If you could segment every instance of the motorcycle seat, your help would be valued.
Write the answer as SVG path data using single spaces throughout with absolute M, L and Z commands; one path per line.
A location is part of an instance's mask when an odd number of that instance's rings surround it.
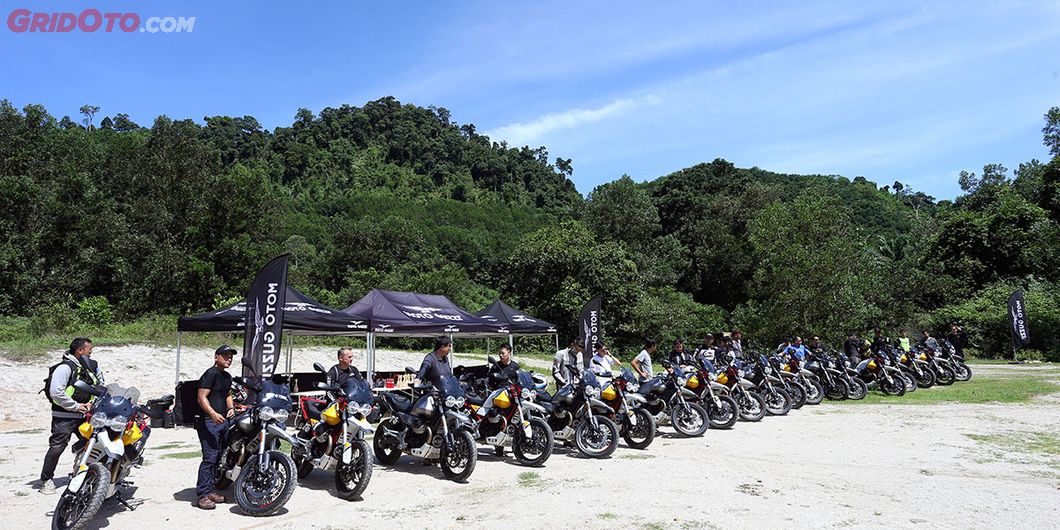
M 542 390 L 537 391 L 535 402 L 539 404 L 552 403 L 552 396 L 546 391 L 542 389 Z
M 306 414 L 309 419 L 317 420 L 321 420 L 321 411 L 316 405 L 313 401 L 306 401 L 305 406 Z
M 469 394 L 465 394 L 465 403 L 476 406 L 482 406 L 485 402 L 485 398 L 475 395 Z
M 387 393 L 383 394 L 383 398 L 391 408 L 398 412 L 407 412 L 411 409 L 413 404 L 411 400 L 403 396 L 393 393 Z

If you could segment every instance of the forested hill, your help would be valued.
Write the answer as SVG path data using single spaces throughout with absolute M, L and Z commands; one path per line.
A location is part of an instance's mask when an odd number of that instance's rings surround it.
M 292 125 L 267 132 L 253 117 L 206 117 L 200 122 L 159 117 L 149 128 L 86 104 L 79 119 L 55 118 L 39 105 L 19 109 L 0 103 L 0 315 L 36 317 L 38 333 L 60 332 L 70 319 L 122 319 L 205 310 L 240 296 L 259 267 L 277 253 L 292 252 L 291 282 L 322 302 L 341 308 L 373 287 L 442 293 L 474 311 L 496 296 L 571 330 L 579 307 L 594 294 L 605 295 L 608 333 L 621 342 L 691 336 L 738 324 L 765 343 L 790 332 L 817 333 L 836 341 L 847 331 L 880 325 L 893 329 L 971 319 L 987 304 L 1002 304 L 1012 286 L 1027 286 L 1030 299 L 1055 308 L 1042 318 L 1059 325 L 1057 276 L 1060 265 L 1057 178 L 1060 162 L 1023 164 L 1014 172 L 989 164 L 982 173 L 961 175 L 965 196 L 940 203 L 897 182 L 881 187 L 862 178 L 787 175 L 737 167 L 719 158 L 638 185 L 626 176 L 598 187 L 584 199 L 569 179 L 576 161 L 550 157 L 545 148 L 513 148 L 476 133 L 474 125 L 454 123 L 446 109 L 420 107 L 385 98 L 364 105 L 297 112 Z M 1059 155 L 1055 133 L 1060 111 L 1046 123 L 1046 143 Z M 1058 339 L 1045 336 L 1036 347 L 1052 352 Z M 979 327 L 997 326 L 996 310 Z

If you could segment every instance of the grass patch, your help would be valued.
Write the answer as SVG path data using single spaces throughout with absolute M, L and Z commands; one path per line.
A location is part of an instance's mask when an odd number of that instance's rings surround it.
M 189 446 L 189 444 L 182 442 L 171 442 L 156 446 L 152 448 L 156 450 L 167 449 L 174 449 L 181 448 Z
M 645 460 L 655 458 L 655 456 L 650 454 L 621 454 L 617 457 L 621 459 L 632 460 Z
M 539 474 L 535 472 L 527 471 L 528 472 L 523 472 L 518 475 L 519 486 L 524 487 L 531 487 L 539 485 L 541 482 L 541 478 Z
M 27 429 L 12 431 L 5 432 L 1 434 L 38 434 L 43 432 L 46 430 L 43 428 L 35 428 L 33 429 Z
M 1060 391 L 1060 386 L 1053 382 L 1060 376 L 1060 371 L 1053 369 L 1031 371 L 1027 370 L 1016 370 L 987 375 L 976 373 L 973 365 L 973 378 L 966 382 L 957 382 L 949 386 L 934 386 L 930 388 L 920 388 L 903 396 L 887 396 L 876 390 L 871 390 L 864 400 L 856 401 L 846 400 L 831 403 L 906 404 L 935 404 L 945 402 L 980 403 L 998 402 L 1003 403 L 1025 403 L 1038 396 Z
M 163 454 L 160 458 L 167 459 L 199 459 L 203 456 L 200 450 L 192 451 L 169 453 Z
M 597 514 L 597 518 L 604 520 L 613 520 L 619 518 L 618 514 L 617 514 L 610 512 L 602 512 L 604 513 Z
M 992 434 L 988 435 L 969 433 L 963 435 L 980 443 L 997 446 L 1003 449 L 1050 457 L 1060 456 L 1060 435 L 1050 432 L 1010 432 L 1012 433 Z
M 664 530 L 667 528 L 664 523 L 652 522 L 648 522 L 643 524 L 639 527 L 644 530 Z

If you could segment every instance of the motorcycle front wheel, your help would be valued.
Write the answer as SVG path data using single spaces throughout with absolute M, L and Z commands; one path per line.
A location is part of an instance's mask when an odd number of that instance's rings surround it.
M 786 415 L 792 409 L 792 399 L 785 391 L 778 388 L 773 388 L 762 394 L 764 401 L 766 410 L 769 415 Z
M 792 399 L 792 409 L 799 409 L 806 404 L 806 388 L 797 382 L 792 381 L 785 390 L 788 392 Z
M 709 427 L 709 417 L 706 411 L 698 404 L 689 402 L 675 404 L 671 412 L 671 422 L 676 431 L 686 437 L 697 437 L 702 435 Z
M 955 380 L 960 381 L 967 381 L 971 379 L 972 375 L 972 371 L 968 365 L 962 362 L 956 362 L 954 365 Z
M 724 395 L 717 396 L 719 403 L 715 405 L 709 398 L 705 405 L 710 423 L 710 428 L 715 429 L 731 429 L 739 417 L 739 407 L 736 402 L 731 396 Z
M 939 385 L 946 386 L 951 385 L 957 380 L 954 372 L 951 368 L 944 366 L 939 366 L 936 372 L 936 383 Z
M 85 472 L 86 476 L 80 489 L 76 494 L 65 490 L 60 497 L 53 514 L 52 525 L 53 530 L 82 530 L 99 510 L 105 500 L 109 486 L 110 473 L 102 463 L 96 462 L 89 465 Z
M 846 381 L 839 379 L 833 379 L 832 384 L 829 385 L 826 391 L 826 397 L 831 400 L 841 400 L 846 399 L 849 389 Z
M 760 421 L 764 417 L 766 413 L 764 398 L 759 394 L 755 392 L 746 391 L 740 393 L 740 397 L 738 401 L 739 405 L 739 415 L 742 420 L 752 422 Z
M 655 423 L 654 419 L 650 413 L 643 409 L 638 408 L 634 412 L 636 420 L 635 426 L 628 417 L 623 418 L 622 437 L 630 448 L 637 449 L 645 449 L 651 444 L 655 436 Z
M 935 373 L 931 370 L 926 368 L 921 368 L 916 376 L 918 386 L 922 388 L 929 388 L 935 385 L 936 381 Z
M 352 455 L 350 464 L 343 463 L 340 457 L 335 472 L 335 479 L 336 489 L 339 497 L 348 500 L 360 498 L 371 479 L 373 468 L 373 460 L 368 443 L 364 440 L 354 440 L 351 445 Z
M 806 379 L 802 384 L 806 393 L 806 403 L 812 405 L 820 404 L 823 400 L 825 395 L 823 386 L 818 382 L 811 379 Z
M 864 399 L 867 394 L 868 388 L 865 382 L 857 378 L 852 378 L 847 381 L 848 385 L 848 391 L 847 398 L 853 400 L 859 400 Z
M 251 516 L 269 516 L 278 512 L 290 498 L 297 484 L 297 473 L 293 460 L 285 453 L 275 450 L 267 451 L 268 463 L 264 470 L 259 469 L 262 455 L 256 454 L 249 457 L 236 480 L 234 488 L 237 504 L 244 513 Z
M 525 433 L 521 427 L 517 427 L 513 443 L 513 453 L 520 464 L 533 467 L 541 466 L 550 456 L 554 447 L 554 435 L 552 430 L 546 422 L 539 418 L 533 417 L 528 420 L 531 431 L 531 436 L 527 437 Z
M 452 443 L 443 442 L 441 453 L 441 465 L 444 477 L 457 482 L 465 481 L 473 472 L 477 462 L 477 448 L 474 438 L 469 432 L 461 430 L 452 433 Z
M 575 444 L 577 448 L 583 455 L 593 458 L 606 458 L 613 454 L 617 447 L 619 435 L 619 429 L 613 421 L 603 416 L 595 416 L 596 428 L 588 417 L 582 419 L 575 430 Z

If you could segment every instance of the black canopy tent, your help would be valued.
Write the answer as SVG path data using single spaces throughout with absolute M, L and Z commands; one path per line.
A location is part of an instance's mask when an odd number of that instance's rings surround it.
M 286 368 L 290 373 L 292 348 L 290 339 L 291 335 L 336 336 L 368 336 L 369 319 L 323 305 L 288 285 L 286 293 L 283 327 L 289 338 L 287 351 Z M 179 317 L 178 324 L 176 370 L 176 383 L 180 382 L 181 332 L 225 332 L 242 333 L 245 324 L 246 310 L 246 299 L 215 311 L 195 315 Z
M 514 346 L 514 336 L 530 336 L 553 335 L 556 340 L 556 349 L 559 350 L 558 339 L 558 332 L 555 325 L 528 315 L 524 312 L 510 306 L 498 299 L 475 314 L 480 317 L 498 323 L 506 325 L 508 329 L 509 346 Z
M 506 324 L 485 319 L 472 314 L 461 308 L 445 296 L 374 289 L 358 301 L 343 310 L 346 314 L 369 321 L 368 346 L 368 375 L 370 381 L 375 370 L 375 339 L 380 336 L 387 337 L 422 337 L 443 335 L 467 337 L 504 335 L 508 333 Z

